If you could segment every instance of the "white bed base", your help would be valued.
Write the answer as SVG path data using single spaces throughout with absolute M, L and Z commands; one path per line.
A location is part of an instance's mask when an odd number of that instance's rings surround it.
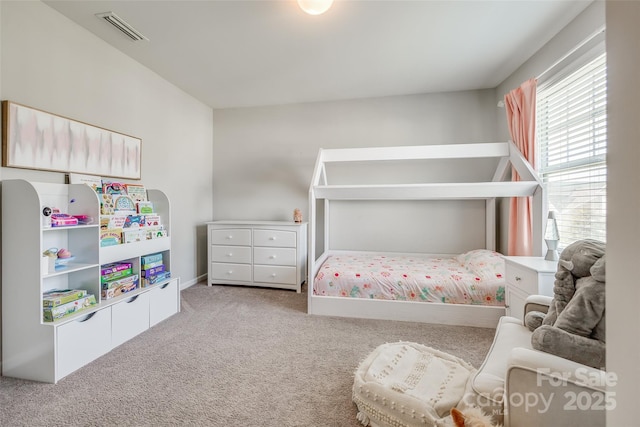
M 308 308 L 308 314 L 420 322 L 485 327 L 495 327 L 505 311 L 504 307 L 398 301 L 390 301 L 320 296 L 313 295 L 313 284 L 316 273 L 331 251 L 329 236 L 329 214 L 330 200 L 485 200 L 486 213 L 485 232 L 486 249 L 496 250 L 496 199 L 502 197 L 532 197 L 533 215 L 533 256 L 542 256 L 544 248 L 543 235 L 543 220 L 547 214 L 542 183 L 535 172 L 512 142 L 491 143 L 386 147 L 320 150 L 317 159 L 309 192 L 309 217 Z M 467 183 L 437 183 L 374 185 L 341 185 L 328 183 L 325 164 L 335 162 L 365 162 L 440 159 L 463 159 L 487 157 L 499 158 L 498 165 L 491 181 Z M 317 237 L 317 203 L 324 203 L 324 234 Z M 521 182 L 504 181 L 510 166 L 521 176 Z M 316 244 L 319 238 L 324 245 L 324 253 L 316 255 Z
M 358 318 L 414 322 L 495 328 L 500 318 L 505 315 L 505 307 L 490 306 L 401 301 L 379 300 L 371 300 L 367 299 L 325 296 L 314 296 L 309 299 L 313 301 L 307 313 L 319 315 Z

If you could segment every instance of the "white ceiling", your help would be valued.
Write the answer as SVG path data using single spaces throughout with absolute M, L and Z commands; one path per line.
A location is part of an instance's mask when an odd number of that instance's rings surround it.
M 309 16 L 298 8 L 295 0 L 123 1 L 55 1 L 44 1 L 50 6 L 201 101 L 214 108 L 227 108 L 350 99 L 410 94 L 494 88 L 590 4 L 592 0 L 573 1 L 563 0 L 444 1 L 426 0 L 399 1 L 393 0 L 336 0 L 328 12 L 319 16 Z M 111 10 L 147 37 L 149 41 L 133 42 L 94 14 Z

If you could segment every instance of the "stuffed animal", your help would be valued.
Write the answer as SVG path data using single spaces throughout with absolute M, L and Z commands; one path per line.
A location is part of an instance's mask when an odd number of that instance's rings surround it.
M 461 412 L 461 411 L 456 408 L 452 408 L 450 413 L 455 427 L 500 427 L 500 424 L 494 425 L 490 417 L 484 414 L 480 408 L 471 407 Z
M 579 278 L 590 276 L 590 269 L 596 261 L 604 255 L 605 245 L 601 242 L 589 239 L 574 242 L 565 248 L 562 252 L 559 260 L 553 289 L 554 293 L 554 298 L 546 314 L 536 311 L 528 313 L 525 323 L 529 328 L 532 331 L 543 325 L 553 325 L 559 315 L 564 309 L 575 293 L 576 289 L 576 282 Z
M 547 315 L 537 312 L 526 313 L 525 323 L 532 331 L 532 348 L 565 358 L 579 363 L 597 368 L 603 368 L 605 364 L 605 272 L 606 258 L 604 254 L 604 243 L 593 240 L 581 240 L 567 247 L 561 254 L 554 286 L 554 298 Z M 572 296 L 567 300 L 568 295 Z

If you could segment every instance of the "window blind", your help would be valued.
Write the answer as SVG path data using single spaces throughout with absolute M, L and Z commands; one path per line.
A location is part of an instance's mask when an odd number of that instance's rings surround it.
M 556 211 L 560 237 L 560 249 L 576 240 L 589 238 L 606 241 L 606 159 L 607 133 L 606 54 L 602 54 L 590 62 L 569 74 L 540 87 L 537 94 L 536 123 L 537 143 L 539 154 L 538 171 L 546 187 L 549 210 Z

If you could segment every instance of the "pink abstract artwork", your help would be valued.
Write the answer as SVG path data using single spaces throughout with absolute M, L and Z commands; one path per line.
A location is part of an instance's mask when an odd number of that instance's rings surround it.
M 3 166 L 21 168 L 67 172 L 133 179 L 141 179 L 141 139 L 80 122 L 8 101 L 2 101 L 3 116 L 2 129 Z

